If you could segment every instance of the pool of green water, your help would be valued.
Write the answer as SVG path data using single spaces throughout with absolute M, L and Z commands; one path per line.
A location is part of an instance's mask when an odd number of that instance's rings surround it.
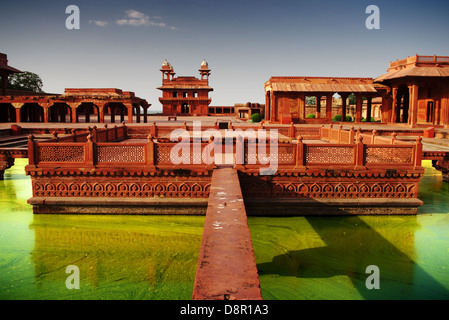
M 5 172 L 5 180 L 0 182 L 0 299 L 140 299 L 163 300 L 191 299 L 204 222 L 204 216 L 144 216 L 132 215 L 128 216 L 72 215 L 33 215 L 31 206 L 26 203 L 32 192 L 30 178 L 24 174 L 24 167 L 27 163 L 27 159 L 16 159 L 16 164 Z M 67 289 L 66 280 L 73 276 L 73 272 L 66 273 L 66 268 L 72 265 L 79 267 L 80 289 Z
M 0 299 L 137 299 L 166 300 L 191 299 L 204 221 L 203 216 L 142 216 L 34 215 L 26 200 L 31 197 L 31 181 L 23 172 L 27 159 L 17 159 L 14 167 L 6 171 L 4 180 L 0 184 Z M 430 167 L 430 162 L 425 162 L 426 174 L 420 184 L 420 198 L 424 203 L 417 216 L 298 217 L 282 218 L 248 217 L 261 284 L 262 296 L 267 299 L 449 299 L 449 184 L 442 182 L 441 174 Z M 368 265 L 378 265 L 380 289 L 367 289 L 365 282 L 370 275 L 365 271 Z M 78 266 L 80 276 L 80 289 L 68 289 L 65 282 L 71 274 L 65 272 L 68 265 Z
M 260 278 L 262 294 L 265 299 L 449 299 L 449 183 L 443 182 L 441 173 L 432 168 L 430 161 L 424 161 L 425 174 L 420 183 L 419 198 L 425 202 L 416 216 L 370 216 L 274 218 L 250 217 L 249 222 Z M 366 270 L 371 264 L 378 267 L 379 289 L 367 289 L 366 281 L 372 284 L 372 271 Z

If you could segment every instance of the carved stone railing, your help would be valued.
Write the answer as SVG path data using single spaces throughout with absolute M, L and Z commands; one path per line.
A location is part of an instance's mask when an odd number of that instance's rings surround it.
M 370 136 L 358 134 L 355 143 L 304 143 L 301 136 L 290 142 L 271 141 L 267 139 L 263 145 L 257 140 L 239 137 L 232 139 L 231 146 L 227 146 L 220 141 L 194 141 L 193 137 L 186 141 L 170 141 L 162 139 L 158 140 L 149 135 L 146 142 L 129 140 L 124 142 L 102 142 L 94 141 L 92 135 L 87 136 L 86 142 L 63 142 L 59 141 L 45 142 L 36 142 L 31 135 L 28 144 L 29 165 L 38 168 L 72 167 L 104 168 L 114 167 L 151 170 L 162 169 L 174 169 L 212 167 L 217 164 L 224 164 L 221 160 L 217 163 L 219 154 L 231 153 L 233 159 L 231 163 L 242 169 L 263 167 L 275 163 L 277 167 L 287 170 L 302 170 L 309 167 L 329 169 L 355 169 L 353 170 L 382 168 L 401 169 L 412 169 L 421 166 L 422 152 L 422 145 L 420 136 L 414 143 L 399 140 L 394 137 L 388 140 L 383 137 L 378 137 L 374 134 Z M 337 132 L 339 140 L 349 139 L 342 136 L 342 129 L 332 129 L 328 132 Z M 117 135 L 125 135 L 124 130 Z M 350 131 L 350 138 L 355 133 Z

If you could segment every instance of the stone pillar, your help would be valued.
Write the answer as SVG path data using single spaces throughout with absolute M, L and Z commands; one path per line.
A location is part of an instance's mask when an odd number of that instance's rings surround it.
M 381 121 L 384 123 L 390 123 L 392 118 L 391 98 L 391 96 L 389 95 L 382 95 L 381 117 Z
M 72 123 L 78 123 L 78 114 L 77 109 L 79 105 L 79 103 L 66 103 L 70 106 L 72 113 Z
M 332 94 L 327 94 L 326 97 L 326 118 L 329 120 L 333 119 L 332 118 Z
M 346 121 L 346 114 L 347 104 L 347 100 L 348 94 L 340 94 L 342 101 L 342 121 Z
M 101 102 L 97 102 L 96 104 L 98 108 L 98 122 L 100 123 L 104 123 L 105 121 L 104 115 L 105 111 L 105 106 L 106 108 L 107 103 Z
M 21 107 L 25 104 L 23 103 L 11 103 L 11 105 L 15 108 L 16 116 L 16 122 L 19 123 L 21 122 Z
M 269 120 L 269 108 L 270 110 L 269 105 L 270 104 L 269 97 L 269 91 L 265 91 L 265 120 Z
M 418 87 L 416 84 L 412 84 L 414 85 L 408 86 L 409 92 L 409 124 L 412 126 L 416 125 L 417 121 L 418 107 Z
M 300 118 L 305 119 L 306 117 L 306 110 L 305 95 L 304 93 L 300 93 L 299 102 L 299 107 L 298 114 Z
M 49 113 L 50 107 L 54 104 L 52 103 L 38 103 L 38 105 L 42 107 L 43 111 L 44 120 L 43 118 L 44 123 L 49 123 L 50 121 L 49 117 Z
M 392 100 L 391 109 L 392 107 L 391 114 L 390 123 L 395 123 L 397 119 L 396 114 L 397 114 L 398 102 L 397 103 L 398 95 L 398 89 L 397 87 L 393 87 L 392 92 Z
M 137 103 L 135 107 L 136 111 L 136 122 L 139 123 L 140 123 L 140 105 L 138 104 Z M 193 106 L 192 107 L 193 109 Z
M 318 95 L 316 97 L 316 117 L 317 119 L 321 117 L 321 97 L 322 96 Z
M 128 123 L 133 123 L 133 109 L 134 107 L 132 103 L 127 103 L 123 105 L 127 106 L 126 107 L 128 111 Z
M 363 105 L 362 95 L 359 93 L 357 93 L 356 96 L 356 107 L 355 122 L 361 122 L 362 118 L 362 103 Z
M 147 123 L 147 110 L 148 106 L 143 106 L 144 123 Z
M 368 97 L 367 100 L 367 109 L 366 122 L 371 122 L 372 105 L 372 97 Z
M 276 102 L 275 92 L 273 90 L 271 93 L 271 113 L 270 120 L 271 122 L 275 122 L 276 120 L 276 113 L 277 109 Z

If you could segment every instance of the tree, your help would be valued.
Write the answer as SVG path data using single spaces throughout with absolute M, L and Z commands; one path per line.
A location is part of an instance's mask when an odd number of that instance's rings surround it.
M 253 123 L 256 123 L 261 121 L 262 119 L 261 115 L 259 113 L 255 113 L 251 115 L 251 119 Z
M 31 91 L 41 93 L 43 92 L 42 88 L 43 84 L 42 80 L 37 74 L 27 71 L 22 73 L 16 73 L 9 76 L 8 81 L 7 88 L 13 90 L 20 90 Z
M 306 105 L 316 105 L 316 97 L 312 96 L 306 96 L 305 101 L 306 101 Z
M 349 100 L 349 104 L 351 105 L 355 105 L 356 103 L 356 96 L 352 93 L 348 96 Z

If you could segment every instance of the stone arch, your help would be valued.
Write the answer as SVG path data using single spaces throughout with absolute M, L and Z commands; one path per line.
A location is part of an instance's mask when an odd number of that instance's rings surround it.
M 16 110 L 12 104 L 8 103 L 0 103 L 0 122 L 17 122 L 16 115 Z
M 44 108 L 37 103 L 26 103 L 21 107 L 20 112 L 21 123 L 22 122 L 38 122 L 43 123 L 44 121 Z
M 70 106 L 68 104 L 64 103 L 54 103 L 53 105 L 49 107 L 49 122 L 59 122 L 63 123 L 68 122 L 72 122 L 72 110 Z
M 127 110 L 126 106 L 122 103 L 118 102 L 108 102 L 104 107 L 104 113 L 105 117 L 104 122 L 114 123 L 118 122 L 121 123 L 126 120 L 125 119 L 125 115 L 127 114 Z
M 99 121 L 99 116 L 100 112 L 99 107 L 92 102 L 81 102 L 76 109 L 76 117 L 78 124 L 80 121 L 80 115 L 82 119 L 83 118 L 85 123 L 87 123 L 91 122 L 91 117 L 96 114 L 96 119 L 95 123 Z

